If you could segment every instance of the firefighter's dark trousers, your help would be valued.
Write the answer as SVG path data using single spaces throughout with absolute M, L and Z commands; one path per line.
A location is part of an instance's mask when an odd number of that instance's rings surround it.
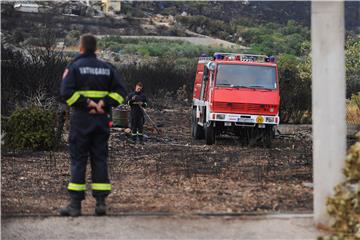
M 71 120 L 71 127 L 69 137 L 69 142 L 71 162 L 71 181 L 68 186 L 69 193 L 71 198 L 79 200 L 83 200 L 85 198 L 86 184 L 86 180 L 85 182 L 87 161 L 90 158 L 92 177 L 92 183 L 91 185 L 92 193 L 95 198 L 104 198 L 110 194 L 111 189 L 111 185 L 109 181 L 107 160 L 108 154 L 109 124 L 109 117 L 105 114 L 90 114 L 86 111 L 77 110 L 73 112 Z
M 143 142 L 143 131 L 144 119 L 144 115 L 142 111 L 138 110 L 139 111 L 132 111 L 131 114 L 131 122 L 132 138 L 135 142 L 136 140 L 137 136 L 141 142 L 142 140 Z

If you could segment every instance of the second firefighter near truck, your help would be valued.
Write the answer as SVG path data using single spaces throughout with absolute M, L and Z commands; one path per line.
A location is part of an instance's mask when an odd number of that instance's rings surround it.
M 143 144 L 144 137 L 143 134 L 143 126 L 145 121 L 144 112 L 143 108 L 147 107 L 147 99 L 143 92 L 142 93 L 143 88 L 143 84 L 140 82 L 138 82 L 135 87 L 135 88 L 134 92 L 130 93 L 128 97 L 127 98 L 127 102 L 131 108 L 131 125 L 132 143 L 136 143 L 138 137 L 140 143 Z
M 111 108 L 123 103 L 126 93 L 120 82 L 120 75 L 112 66 L 105 62 L 98 59 L 95 53 L 96 49 L 96 38 L 91 35 L 83 35 L 80 40 L 80 54 L 66 67 L 61 84 L 61 95 L 66 104 L 72 108 L 71 124 L 69 136 L 69 143 L 71 163 L 71 180 L 67 186 L 70 196 L 70 202 L 67 207 L 60 209 L 60 214 L 64 216 L 77 216 L 81 215 L 81 203 L 85 198 L 86 184 L 85 179 L 87 162 L 90 158 L 91 168 L 91 184 L 92 194 L 96 200 L 95 215 L 106 215 L 106 210 L 105 199 L 110 194 L 112 187 L 108 175 L 108 166 L 107 162 L 108 152 L 108 142 L 110 131 L 109 129 Z

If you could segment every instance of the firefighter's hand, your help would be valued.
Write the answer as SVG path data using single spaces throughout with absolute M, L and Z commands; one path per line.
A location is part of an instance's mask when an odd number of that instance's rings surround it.
M 136 100 L 136 96 L 133 96 L 132 99 L 133 100 L 135 101 Z
M 104 109 L 103 109 L 105 105 L 103 100 L 100 100 L 97 104 L 97 105 L 96 109 L 97 113 L 102 113 L 100 114 L 104 113 Z
M 88 108 L 92 110 L 93 110 L 97 108 L 97 103 L 92 100 L 88 99 L 87 104 L 88 102 Z
M 88 108 L 90 109 L 89 113 L 91 114 L 104 113 L 103 106 L 104 106 L 104 102 L 102 100 L 97 103 L 92 100 L 88 100 Z

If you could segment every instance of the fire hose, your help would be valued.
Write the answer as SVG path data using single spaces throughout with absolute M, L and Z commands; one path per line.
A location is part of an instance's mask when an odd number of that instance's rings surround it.
M 161 133 L 156 124 L 151 118 L 147 112 L 146 111 L 144 107 L 142 107 L 143 102 L 135 102 L 132 104 L 136 104 L 140 106 L 144 114 L 148 119 L 159 135 L 160 133 L 161 135 Z

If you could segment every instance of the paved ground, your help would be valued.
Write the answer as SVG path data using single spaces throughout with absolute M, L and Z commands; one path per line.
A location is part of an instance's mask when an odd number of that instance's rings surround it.
M 223 217 L 167 217 L 145 216 L 122 216 L 94 217 L 90 216 L 75 218 L 47 217 L 10 217 L 2 219 L 2 239 L 115 239 L 293 239 L 316 239 L 321 233 L 313 227 L 311 215 L 269 215 L 271 216 Z

